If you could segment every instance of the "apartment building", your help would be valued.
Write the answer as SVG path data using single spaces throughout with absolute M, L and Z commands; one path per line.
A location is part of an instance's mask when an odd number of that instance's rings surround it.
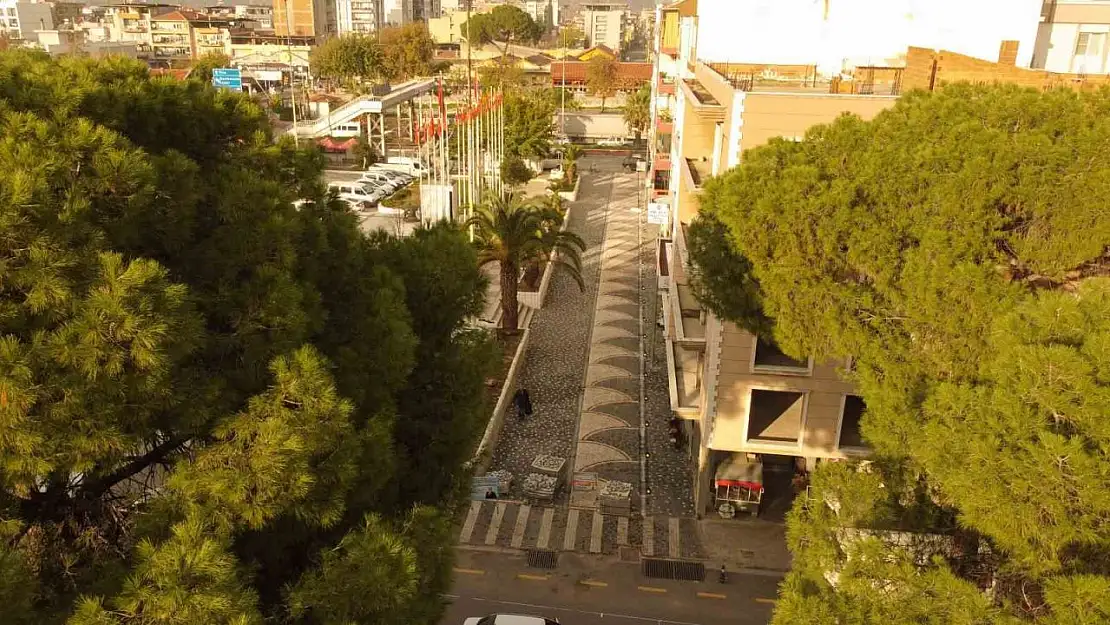
M 810 127 L 832 121 L 846 111 L 869 120 L 891 106 L 906 88 L 937 83 L 940 69 L 957 66 L 971 72 L 1017 72 L 1032 82 L 1043 74 L 1014 66 L 1032 61 L 1036 17 L 1010 25 L 952 23 L 936 13 L 918 11 L 908 28 L 905 15 L 882 8 L 897 1 L 872 2 L 867 31 L 897 30 L 905 41 L 883 34 L 858 41 L 859 1 L 853 13 L 837 13 L 846 4 L 783 0 L 737 3 L 730 0 L 684 0 L 656 9 L 649 198 L 665 217 L 658 252 L 670 401 L 673 414 L 683 420 L 696 467 L 694 489 L 698 513 L 711 513 L 716 503 L 712 487 L 717 469 L 737 459 L 756 460 L 785 474 L 811 469 L 819 462 L 867 455 L 858 424 L 866 408 L 849 381 L 850 355 L 821 362 L 811 357 L 795 360 L 778 349 L 771 338 L 754 335 L 703 310 L 691 291 L 685 228 L 697 214 L 699 198 L 706 180 L 742 163 L 745 151 L 779 137 L 800 140 Z M 1009 68 L 955 53 L 933 53 L 932 45 L 949 42 L 960 52 L 1007 60 Z M 1012 11 L 1020 3 L 1029 15 L 1034 6 L 1023 0 L 1005 0 Z M 936 33 L 924 29 L 921 23 L 933 23 Z M 920 38 L 928 48 L 910 48 Z
M 335 2 L 324 0 L 273 0 L 273 8 L 272 17 L 275 34 L 279 36 L 294 36 L 325 37 L 336 33 Z
M 194 60 L 209 54 L 217 53 L 231 55 L 230 31 L 226 20 L 185 9 L 179 9 L 150 17 L 150 58 L 170 62 L 182 62 Z
M 525 12 L 536 22 L 546 29 L 550 29 L 560 23 L 560 0 L 525 0 L 522 7 Z
M 1110 2 L 1087 0 L 1046 0 L 1043 4 L 1033 57 L 1032 67 L 1053 72 L 1083 74 L 1110 74 Z
M 618 53 L 623 47 L 625 36 L 626 14 L 628 10 L 628 3 L 588 3 L 581 5 L 580 10 L 583 31 L 586 35 L 589 47 L 603 45 Z
M 385 25 L 386 21 L 383 0 L 336 0 L 337 32 L 342 35 L 351 33 L 366 34 L 377 31 Z
M 441 14 L 440 0 L 402 0 L 401 6 L 402 18 L 402 23 L 406 24 L 420 21 L 425 22 L 432 18 L 439 17 Z
M 34 31 L 43 30 L 50 30 L 54 28 L 54 20 L 51 5 L 44 2 L 30 2 L 14 0 L 0 0 L 0 31 L 11 40 L 38 41 Z

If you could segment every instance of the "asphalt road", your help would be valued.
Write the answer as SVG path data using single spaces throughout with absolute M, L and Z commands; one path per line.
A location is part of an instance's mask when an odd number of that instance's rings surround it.
M 460 550 L 453 588 L 447 599 L 451 602 L 440 625 L 460 625 L 465 618 L 496 613 L 527 614 L 559 619 L 564 625 L 638 625 L 649 622 L 677 625 L 763 625 L 769 622 L 780 575 L 758 572 L 731 572 L 727 584 L 717 584 L 716 573 L 710 572 L 705 583 L 652 579 L 641 576 L 638 565 L 609 558 L 563 553 L 556 570 L 530 569 L 521 554 Z

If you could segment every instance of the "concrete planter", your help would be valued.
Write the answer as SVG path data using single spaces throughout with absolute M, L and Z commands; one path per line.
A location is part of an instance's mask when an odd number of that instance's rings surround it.
M 559 197 L 566 201 L 572 202 L 577 200 L 578 195 L 581 182 L 581 175 L 579 175 L 575 181 L 574 188 L 570 191 L 559 191 L 558 193 Z
M 530 328 L 525 328 L 522 333 L 493 412 L 487 424 L 485 431 L 471 462 L 477 476 L 485 474 L 489 467 L 506 415 L 510 408 L 524 359 L 530 340 Z
M 518 301 L 526 306 L 537 310 L 543 307 L 548 292 L 555 267 L 555 263 L 549 261 L 544 268 L 540 282 L 536 291 L 518 291 Z M 569 206 L 560 229 L 562 231 L 566 231 L 570 221 Z M 577 194 L 578 187 L 577 183 L 573 192 Z

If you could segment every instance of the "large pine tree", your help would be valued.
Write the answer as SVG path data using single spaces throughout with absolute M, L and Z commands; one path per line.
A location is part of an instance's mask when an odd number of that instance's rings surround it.
M 466 319 L 480 309 L 484 284 L 473 250 L 458 229 L 442 225 L 405 240 L 364 237 L 354 216 L 323 193 L 320 154 L 274 138 L 264 113 L 246 96 L 216 91 L 199 81 L 152 80 L 144 66 L 130 61 L 51 60 L 43 54 L 0 53 L 0 603 L 3 623 L 129 624 L 302 622 L 435 622 L 449 571 L 452 504 L 465 477 L 463 462 L 480 432 L 489 350 L 485 340 L 465 329 Z M 315 199 L 298 209 L 290 203 L 297 198 Z
M 1110 161 L 1110 93 L 1041 92 L 1013 87 L 957 85 L 932 93 L 912 93 L 869 123 L 849 115 L 810 131 L 803 142 L 779 140 L 744 154 L 744 164 L 707 185 L 700 209 L 729 228 L 709 259 L 733 255 L 752 264 L 738 284 L 717 268 L 703 284 L 717 291 L 711 301 L 728 304 L 757 283 L 759 312 L 773 321 L 776 341 L 790 353 L 856 357 L 853 377 L 867 403 L 862 429 L 880 461 L 865 475 L 828 467 L 816 475 L 810 499 L 799 503 L 791 519 L 791 542 L 797 558 L 776 617 L 776 623 L 986 623 L 1028 618 L 1050 623 L 1097 623 L 1110 621 L 1110 286 Z M 843 541 L 842 526 L 938 533 L 949 536 L 958 553 L 937 550 L 935 559 L 913 560 L 889 540 Z

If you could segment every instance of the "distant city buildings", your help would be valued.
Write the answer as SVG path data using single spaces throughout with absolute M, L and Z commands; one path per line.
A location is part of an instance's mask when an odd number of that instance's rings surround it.
M 38 41 L 34 31 L 41 30 L 49 30 L 54 28 L 54 17 L 50 3 L 30 2 L 15 0 L 0 0 L 0 30 L 11 40 Z
M 1083 74 L 1110 74 L 1110 2 L 1092 2 L 1088 0 L 1056 0 L 1043 3 L 1033 54 L 1032 67 L 1055 72 Z
M 628 3 L 613 3 L 588 3 L 581 5 L 579 12 L 582 28 L 587 38 L 588 45 L 593 46 L 603 45 L 617 53 L 623 48 L 625 38 L 626 16 L 628 12 Z
M 560 23 L 560 0 L 525 0 L 522 7 L 525 12 L 529 14 L 532 19 L 546 29 L 550 29 L 556 26 Z
M 414 22 L 425 22 L 432 18 L 439 17 L 441 13 L 441 9 L 440 0 L 402 0 L 402 23 L 406 24 Z

